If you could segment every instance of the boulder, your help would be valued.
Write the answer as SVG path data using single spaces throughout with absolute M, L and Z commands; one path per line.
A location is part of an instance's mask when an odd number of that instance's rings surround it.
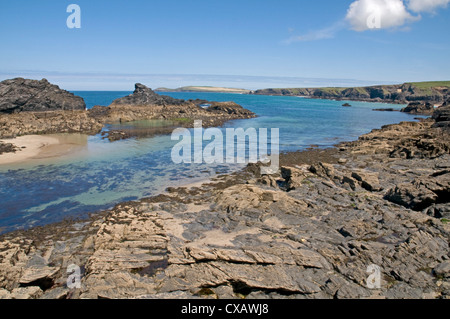
M 15 79 L 7 80 L 0 82 L 0 112 L 7 113 L 14 113 L 26 111 L 42 111 L 65 110 L 86 110 L 86 105 L 83 98 L 76 96 L 72 93 L 61 89 L 58 86 L 50 84 L 45 78 L 40 81 L 20 78 Z
M 424 187 L 417 188 L 411 184 L 404 183 L 406 184 L 401 184 L 392 189 L 389 190 L 385 196 L 385 199 L 408 208 L 415 210 L 421 210 L 431 205 L 436 202 L 437 196 L 436 194 Z
M 433 272 L 436 276 L 445 278 L 450 277 L 450 262 L 448 261 L 447 261 L 440 264 L 433 269 Z
M 13 144 L 11 143 L 4 143 L 0 141 L 0 155 L 4 153 L 16 153 L 16 152 L 21 150 Z
M 53 285 L 53 281 L 52 277 L 59 271 L 59 268 L 51 267 L 45 267 L 47 266 L 39 268 L 35 267 L 26 269 L 23 274 L 19 282 L 20 284 L 27 285 L 31 285 L 31 284 L 42 287 L 42 288 L 47 289 Z
M 445 170 L 443 171 L 437 172 L 429 176 L 423 176 L 413 181 L 413 183 L 402 183 L 389 190 L 385 196 L 387 200 L 414 210 L 422 210 L 429 207 L 434 204 L 443 203 L 448 203 L 450 196 L 450 172 Z
M 308 171 L 309 166 L 304 164 L 303 168 L 285 167 L 281 167 L 281 174 L 283 179 L 285 179 L 285 183 L 287 190 L 293 190 L 297 188 L 301 187 L 302 183 L 306 177 L 307 177 L 309 172 Z
M 352 173 L 352 177 L 360 182 L 361 182 L 361 186 L 365 189 L 372 192 L 380 191 L 382 188 L 379 182 L 378 173 L 360 171 L 356 171 Z
M 430 115 L 434 112 L 434 106 L 430 103 L 414 102 L 410 102 L 406 108 L 401 109 L 401 112 L 413 114 L 417 114 Z
M 317 164 L 315 164 L 311 165 L 310 170 L 310 172 L 317 175 L 321 177 L 328 178 L 333 178 L 335 175 L 334 168 L 331 164 L 320 162 Z

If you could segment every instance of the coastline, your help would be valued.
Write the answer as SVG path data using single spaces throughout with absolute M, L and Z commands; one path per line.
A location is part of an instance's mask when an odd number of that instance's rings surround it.
M 90 220 L 66 222 L 1 235 L 0 240 L 1 271 L 0 296 L 13 299 L 20 294 L 28 298 L 188 298 L 196 297 L 221 298 L 364 298 L 444 298 L 450 296 L 450 282 L 448 278 L 449 229 L 446 196 L 448 190 L 450 159 L 447 131 L 432 127 L 432 120 L 389 125 L 360 137 L 358 141 L 339 144 L 335 149 L 313 150 L 281 155 L 281 174 L 259 176 L 259 165 L 250 165 L 241 172 L 216 177 L 209 182 L 168 189 L 167 193 L 133 202 L 122 203 L 103 213 L 92 215 Z M 82 288 L 76 290 L 65 288 L 65 269 L 70 262 L 83 267 Z M 368 264 L 378 264 L 383 272 L 381 289 L 371 290 L 364 285 Z M 43 258 L 42 264 L 30 266 L 29 258 Z M 14 253 L 19 257 L 14 264 L 9 264 L 9 256 Z

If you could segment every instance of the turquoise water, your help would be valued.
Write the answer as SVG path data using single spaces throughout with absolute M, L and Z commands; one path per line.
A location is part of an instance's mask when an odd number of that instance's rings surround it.
M 107 209 L 120 202 L 158 194 L 170 186 L 185 184 L 238 169 L 243 166 L 224 164 L 209 165 L 205 164 L 173 164 L 171 160 L 171 149 L 176 142 L 171 140 L 169 136 L 159 136 L 151 138 L 132 139 L 111 143 L 98 135 L 85 137 L 85 142 L 75 154 L 55 159 L 38 160 L 21 164 L 0 166 L 0 233 L 58 221 L 68 217 L 82 217 L 91 212 Z M 229 122 L 223 127 L 262 128 L 280 128 L 280 151 L 301 150 L 313 144 L 323 147 L 329 147 L 341 141 L 355 140 L 359 136 L 383 125 L 414 119 L 414 117 L 400 112 L 373 112 L 373 108 L 391 107 L 400 109 L 400 105 L 353 102 L 351 108 L 342 107 L 343 101 L 315 100 L 296 97 L 280 97 L 214 93 L 165 93 L 176 98 L 189 99 L 202 99 L 220 101 L 234 101 L 258 114 L 259 118 Z M 132 92 L 73 92 L 85 98 L 88 108 L 97 105 L 108 105 L 115 99 Z

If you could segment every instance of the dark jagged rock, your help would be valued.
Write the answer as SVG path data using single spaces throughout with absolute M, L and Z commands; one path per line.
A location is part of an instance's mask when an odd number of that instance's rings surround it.
M 4 153 L 14 153 L 20 150 L 20 149 L 15 146 L 15 145 L 10 143 L 6 143 L 0 142 L 0 155 Z
M 346 107 L 350 107 L 352 106 L 348 103 L 345 103 L 341 106 Z
M 211 106 L 207 108 L 207 111 L 213 113 L 225 114 L 234 115 L 240 115 L 246 117 L 248 116 L 253 117 L 255 114 L 252 112 L 233 102 L 214 102 Z
M 435 121 L 434 127 L 440 127 L 450 129 L 450 100 L 447 100 L 442 106 L 435 110 L 435 111 L 432 116 L 432 117 Z
M 135 84 L 135 89 L 134 93 L 128 96 L 114 100 L 112 105 L 136 105 L 140 106 L 153 105 L 161 106 L 172 105 L 180 105 L 185 104 L 185 100 L 176 99 L 168 96 L 160 95 L 156 93 L 151 89 L 142 84 L 139 83 Z
M 373 111 L 378 111 L 391 112 L 398 111 L 392 108 L 376 108 L 378 109 L 373 109 Z
M 401 109 L 401 112 L 412 114 L 431 115 L 434 111 L 434 107 L 431 103 L 411 102 L 411 104 L 410 102 L 406 108 Z
M 83 99 L 67 91 L 60 89 L 58 86 L 50 84 L 45 78 L 39 81 L 20 78 L 6 80 L 0 83 L 0 112 L 9 113 L 14 113 L 28 111 L 42 111 L 65 110 L 85 110 L 86 105 Z

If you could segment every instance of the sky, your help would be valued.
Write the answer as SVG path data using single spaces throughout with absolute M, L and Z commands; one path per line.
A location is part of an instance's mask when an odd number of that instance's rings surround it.
M 450 65 L 448 57 L 450 50 L 450 0 L 258 0 L 219 0 L 94 0 L 27 0 L 5 1 L 0 2 L 0 80 L 17 77 L 38 79 L 45 78 L 67 90 L 132 90 L 136 81 L 152 87 L 178 87 L 188 85 L 204 85 L 248 88 L 342 86 L 400 83 L 412 81 L 450 80 Z M 80 28 L 68 28 L 67 20 L 75 11 L 66 12 L 71 3 L 80 7 Z

